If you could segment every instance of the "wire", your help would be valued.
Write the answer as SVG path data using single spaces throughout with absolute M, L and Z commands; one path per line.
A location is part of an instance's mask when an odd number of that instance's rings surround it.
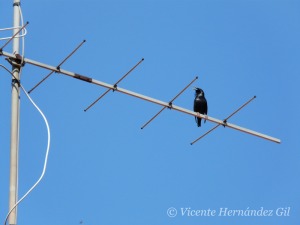
M 20 27 L 16 27 L 2 28 L 1 27 L 0 32 L 3 31 L 18 29 L 19 29 L 23 26 L 18 26 Z M 26 28 L 24 28 L 21 35 L 16 36 L 16 38 L 20 38 L 25 36 L 27 35 L 27 31 Z M 12 37 L 2 37 L 4 38 L 0 38 L 0 41 L 5 40 L 7 40 L 11 38 Z
M 17 27 L 1 28 L 0 31 L 6 31 L 8 30 L 21 29 L 19 28 L 23 27 L 24 24 L 23 17 L 21 9 L 21 8 L 20 4 L 18 7 L 21 19 L 22 26 Z M 21 35 L 16 36 L 16 38 L 22 38 L 23 40 L 23 45 L 24 43 L 24 38 L 27 34 L 27 32 L 26 28 L 24 28 Z M 5 40 L 7 40 L 11 38 L 12 37 L 3 37 L 5 38 L 0 38 L 0 41 Z M 24 44 L 23 46 L 23 51 L 24 49 Z
M 46 153 L 44 163 L 43 170 L 39 178 L 33 186 L 23 195 L 11 209 L 7 215 L 5 221 L 4 225 L 6 225 L 7 220 L 12 211 L 25 199 L 40 182 L 44 176 L 45 173 L 47 168 L 48 156 L 49 155 L 51 138 L 50 133 L 50 128 L 47 119 L 43 113 L 28 94 L 24 87 L 21 84 L 20 86 L 30 101 L 38 111 L 41 115 L 43 118 L 47 128 L 47 134 L 48 138 L 47 145 Z
M 24 87 L 20 83 L 20 86 L 23 91 L 26 95 L 27 97 L 33 105 L 38 111 L 43 118 L 44 121 L 47 129 L 47 140 L 48 138 L 46 152 L 44 163 L 43 170 L 39 178 L 36 182 L 17 202 L 10 210 L 7 215 L 5 220 L 4 225 L 6 225 L 8 218 L 12 211 L 25 199 L 40 182 L 44 176 L 45 173 L 47 168 L 48 158 L 49 153 L 50 149 L 51 137 L 50 128 L 47 119 L 44 114 L 29 95 Z M 4 66 L 0 64 L 0 66 L 10 73 L 14 78 L 14 75 Z
M 18 29 L 22 28 L 24 25 L 23 17 L 22 12 L 20 4 L 18 7 L 20 15 L 21 19 L 20 17 L 22 25 L 18 27 L 16 27 L 2 28 L 1 27 L 0 32 L 3 31 Z M 16 38 L 22 38 L 22 43 L 23 41 L 22 45 L 23 45 L 22 51 L 24 51 L 24 38 L 27 34 L 27 32 L 26 28 L 24 28 L 21 35 L 16 36 Z M 5 40 L 11 39 L 11 37 L 3 37 L 5 38 L 0 38 L 0 41 Z

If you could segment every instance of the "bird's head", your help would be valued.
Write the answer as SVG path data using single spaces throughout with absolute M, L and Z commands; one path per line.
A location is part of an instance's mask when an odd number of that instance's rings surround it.
M 200 95 L 204 96 L 204 91 L 201 89 L 197 87 L 194 87 L 195 93 L 196 95 Z

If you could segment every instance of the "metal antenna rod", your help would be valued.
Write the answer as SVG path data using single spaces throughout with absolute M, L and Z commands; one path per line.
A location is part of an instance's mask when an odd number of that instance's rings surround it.
M 227 123 L 227 120 L 233 116 L 235 114 L 243 108 L 253 100 L 257 97 L 255 96 L 253 97 L 245 103 L 239 108 L 230 115 L 223 121 L 226 123 Z M 198 138 L 192 142 L 190 144 L 192 145 L 205 136 L 220 126 L 222 124 L 217 124 L 217 125 Z
M 114 84 L 115 88 L 118 88 L 116 87 L 119 82 L 120 82 L 130 73 L 140 64 L 144 61 L 144 58 L 143 58 L 130 70 L 122 77 Z
M 187 86 L 172 99 L 169 103 L 169 108 L 172 108 L 172 104 L 174 100 L 182 94 L 194 81 L 198 79 L 198 76 L 196 76 Z M 145 127 L 159 115 L 163 110 L 167 108 L 167 106 L 164 106 L 162 109 L 149 120 L 148 119 L 148 123 L 147 121 L 141 128 L 142 129 Z
M 12 72 L 14 76 L 12 78 L 12 89 L 11 94 L 12 92 L 11 103 L 11 128 L 10 151 L 10 177 L 9 200 L 9 210 L 11 210 L 15 205 L 17 201 L 18 197 L 18 164 L 19 142 L 19 131 L 20 109 L 20 100 L 19 96 L 20 90 L 20 70 L 21 66 L 19 66 L 14 63 L 12 65 Z M 13 27 L 20 27 L 20 14 L 19 10 L 20 0 L 13 0 L 13 10 L 14 14 L 13 21 Z M 11 39 L 1 48 L 1 52 L 4 47 L 13 39 L 13 50 L 12 48 L 14 54 L 19 54 L 20 43 L 19 39 L 14 37 L 29 23 L 27 23 L 18 31 L 13 30 L 13 35 Z M 17 208 L 13 209 L 9 217 L 9 225 L 17 225 Z M 14 61 L 17 62 L 17 59 L 15 55 Z
M 119 83 L 130 73 L 142 62 L 144 61 L 144 58 L 143 58 L 131 69 L 122 77 L 114 84 L 114 88 L 113 91 L 117 89 L 117 84 Z M 85 109 L 84 110 L 85 112 L 89 109 L 95 104 L 103 97 L 109 92 L 112 90 L 110 89 L 109 89 L 106 91 L 98 98 L 91 104 Z
M 137 98 L 163 106 L 169 107 L 169 103 L 147 96 L 119 87 L 116 89 L 113 85 L 82 75 L 69 71 L 61 69 L 59 72 L 62 74 L 87 82 L 123 93 Z M 178 106 L 172 105 L 172 109 L 192 116 L 208 120 L 208 121 L 222 125 L 239 131 L 259 137 L 276 143 L 280 143 L 281 141 L 280 139 L 251 130 L 231 123 L 226 123 L 222 120 L 201 114 L 195 112 Z M 48 70 L 57 71 L 56 67 L 26 58 L 22 59 L 26 63 L 40 67 Z M 16 55 L 4 52 L 0 52 L 0 56 L 5 56 L 11 59 L 16 59 Z
M 1 67 L 7 71 L 9 73 L 10 73 L 13 78 L 17 80 L 17 79 L 11 71 L 9 71 L 6 67 L 1 64 L 0 63 L 0 67 Z
M 58 71 L 59 70 L 61 65 L 67 61 L 65 60 L 67 60 L 81 47 L 86 41 L 87 40 L 83 40 L 69 55 L 57 66 Z
M 176 99 L 189 87 L 190 87 L 190 84 L 191 86 L 193 82 L 194 83 L 198 78 L 198 76 L 196 76 L 186 87 L 173 98 L 170 102 L 171 103 Z
M 230 115 L 224 120 L 224 122 L 228 122 L 226 121 L 238 112 L 247 105 L 253 100 L 257 97 L 255 96 L 252 97 L 252 98 L 245 103 L 239 108 Z
M 68 60 L 86 41 L 87 40 L 83 40 L 68 56 L 57 66 L 57 71 L 52 71 L 45 77 L 33 87 L 33 88 L 28 91 L 28 95 L 29 94 L 42 83 L 55 72 L 59 72 L 60 68 L 61 65 L 67 61 L 65 60 Z
M 29 94 L 43 82 L 51 75 L 55 72 L 53 71 L 50 72 L 50 73 L 39 82 L 31 89 L 28 91 L 28 95 Z
M 28 22 L 23 26 L 15 33 L 14 34 L 0 49 L 1 52 L 11 41 L 12 40 L 29 24 L 29 22 Z
M 214 130 L 220 126 L 220 124 L 217 124 L 216 126 L 211 129 L 201 136 L 189 144 L 191 144 L 192 145 L 199 140 Z
M 159 112 L 152 117 L 149 121 L 144 124 L 141 128 L 142 129 L 145 127 L 159 115 L 163 110 L 167 108 L 167 106 L 164 106 Z
M 84 112 L 85 112 L 89 109 L 94 105 L 103 97 L 109 92 L 111 91 L 111 89 L 107 89 L 104 93 L 91 104 L 85 109 L 84 108 Z

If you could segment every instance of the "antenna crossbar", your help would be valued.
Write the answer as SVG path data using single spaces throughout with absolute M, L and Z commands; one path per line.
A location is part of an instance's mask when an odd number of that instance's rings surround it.
M 181 95 L 194 81 L 198 79 L 198 76 L 196 76 L 190 83 L 175 96 L 169 103 L 168 109 L 169 107 L 171 110 L 173 102 L 173 101 Z M 157 113 L 149 120 L 141 127 L 141 129 L 145 128 L 148 124 L 154 120 L 163 110 L 167 108 L 167 106 L 165 106 Z
M 114 88 L 113 91 L 117 89 L 117 85 L 128 75 L 140 64 L 144 61 L 144 58 L 143 58 L 133 67 L 114 84 Z M 94 105 L 103 97 L 109 92 L 113 89 L 109 89 L 107 90 L 99 97 L 91 104 L 85 109 L 84 110 L 85 112 L 89 109 Z
M 61 65 L 62 65 L 77 51 L 83 44 L 84 42 L 85 44 L 86 40 L 84 40 L 68 55 L 56 68 L 58 69 L 55 71 L 53 70 L 45 77 L 39 82 L 31 89 L 28 91 L 28 95 L 29 94 L 42 83 L 48 78 L 55 72 L 59 72 Z
M 94 84 L 100 86 L 113 90 L 115 90 L 128 95 L 150 102 L 154 103 L 159 105 L 168 107 L 170 103 L 165 102 L 134 92 L 119 87 L 115 89 L 114 85 L 108 84 L 104 82 L 96 80 L 92 78 L 77 74 L 76 73 L 61 69 L 59 72 L 62 74 Z M 281 140 L 261 133 L 230 123 L 226 123 L 222 120 L 217 119 L 210 116 L 205 115 L 201 114 L 195 112 L 172 104 L 172 109 L 192 116 L 208 120 L 208 121 L 228 127 L 239 131 L 259 137 L 280 144 Z M 24 58 L 24 62 L 33 65 L 46 69 L 50 70 L 57 71 L 56 67 L 48 65 L 26 58 Z M 12 54 L 5 52 L 0 52 L 0 56 L 1 55 L 14 59 L 17 57 Z
M 228 119 L 230 118 L 239 111 L 247 105 L 253 100 L 257 97 L 255 96 L 254 96 L 235 111 L 225 119 L 222 121 L 226 124 Z M 204 134 L 202 135 L 198 138 L 197 139 L 190 143 L 192 145 L 205 136 L 220 126 L 222 124 L 217 124 L 216 126 L 212 128 Z

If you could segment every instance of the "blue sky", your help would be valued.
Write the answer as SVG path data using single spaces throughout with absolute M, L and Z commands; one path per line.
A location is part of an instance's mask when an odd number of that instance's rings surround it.
M 221 127 L 191 147 L 189 143 L 214 126 L 210 121 L 198 129 L 193 117 L 167 109 L 144 130 L 139 128 L 162 107 L 112 91 L 87 112 L 82 111 L 104 92 L 104 88 L 55 74 L 33 92 L 31 96 L 47 116 L 51 130 L 51 147 L 47 172 L 41 183 L 18 208 L 18 224 L 48 225 L 97 224 L 127 224 L 136 225 L 165 224 L 248 225 L 256 224 L 269 225 L 298 225 L 300 218 L 299 176 L 300 172 L 299 114 L 300 110 L 298 102 L 300 43 L 300 2 L 295 0 L 259 0 L 139 1 L 77 1 L 42 1 L 31 0 L 22 2 L 23 19 L 30 22 L 25 42 L 25 57 L 55 66 L 84 39 L 88 40 L 61 68 L 92 77 L 101 81 L 113 84 L 143 57 L 145 61 L 118 86 L 168 102 L 197 75 L 199 79 L 194 84 L 204 89 L 208 103 L 210 116 L 223 119 L 255 94 L 256 99 L 231 119 L 230 122 L 281 139 L 282 143 L 277 144 L 227 128 Z M 21 106 L 19 196 L 23 195 L 38 178 L 42 170 L 47 140 L 46 128 L 40 116 L 22 92 Z M 5 218 L 8 206 L 11 84 L 8 76 L 1 70 L 0 93 L 1 192 L 0 217 Z M 214 216 L 206 217 L 181 215 L 181 209 L 204 210 L 210 209 L 218 212 L 222 209 L 257 210 L 273 210 L 273 216 Z M 22 84 L 29 90 L 49 72 L 26 64 L 22 76 Z M 0 1 L 0 27 L 9 27 L 12 23 L 12 1 Z M 190 88 L 173 103 L 192 111 L 194 91 Z M 290 216 L 276 216 L 276 209 L 290 207 Z M 170 218 L 166 212 L 172 206 L 179 212 L 176 217 Z M 2 56 L 1 64 L 10 67 Z M 11 44 L 4 51 L 11 52 Z

